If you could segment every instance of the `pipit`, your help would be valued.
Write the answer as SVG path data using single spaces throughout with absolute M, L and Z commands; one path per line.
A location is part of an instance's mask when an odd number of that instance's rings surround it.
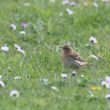
M 64 67 L 71 68 L 74 70 L 78 70 L 81 66 L 86 65 L 86 63 L 77 52 L 72 49 L 69 45 L 65 45 L 61 48 L 63 49 L 62 62 L 64 66 Z

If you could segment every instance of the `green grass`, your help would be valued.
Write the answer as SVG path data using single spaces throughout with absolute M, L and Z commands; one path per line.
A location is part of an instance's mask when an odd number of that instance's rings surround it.
M 0 109 L 3 110 L 66 110 L 103 110 L 110 110 L 109 102 L 105 99 L 105 95 L 109 93 L 110 90 L 105 88 L 101 87 L 101 80 L 104 80 L 107 75 L 110 75 L 110 1 L 107 5 L 100 1 L 98 1 L 99 7 L 97 8 L 92 5 L 92 0 L 89 0 L 88 6 L 84 6 L 83 3 L 85 1 L 81 1 L 74 7 L 67 5 L 62 5 L 61 1 L 57 0 L 55 4 L 51 3 L 47 0 L 0 0 L 0 46 L 7 44 L 10 49 L 7 54 L 6 54 L 0 50 L 0 73 L 3 77 L 2 79 L 7 87 L 3 88 L 0 88 Z M 62 75 L 62 67 L 60 58 L 61 54 L 61 50 L 56 52 L 56 47 L 63 45 L 69 41 L 74 49 L 75 49 L 86 59 L 89 55 L 94 54 L 97 56 L 101 56 L 103 58 L 97 61 L 88 59 L 87 58 L 88 66 L 81 69 L 75 77 L 66 78 L 65 82 L 62 82 L 61 73 Z M 20 25 L 22 21 L 29 22 L 30 26 L 25 29 L 27 35 L 23 36 L 19 34 L 22 29 Z M 16 89 L 20 92 L 20 98 L 14 99 L 9 95 L 11 90 Z M 89 44 L 89 39 L 92 35 L 97 37 L 98 42 L 97 44 L 86 47 L 86 44 Z M 14 46 L 15 43 L 20 45 L 26 53 L 24 56 L 15 49 Z M 18 30 L 12 31 L 9 27 L 11 23 L 16 24 Z M 69 16 L 65 9 L 68 8 L 74 10 L 74 14 Z M 47 86 L 43 85 L 41 81 L 44 77 L 45 78 L 49 79 Z M 91 86 L 99 86 L 102 88 L 98 90 L 91 90 Z M 50 86 L 55 86 L 60 90 L 58 91 L 52 90 Z M 25 8 L 24 4 L 25 2 L 29 2 L 30 6 Z M 15 76 L 20 76 L 23 77 L 19 80 L 14 79 Z M 91 92 L 93 93 L 93 97 L 91 97 Z M 81 75 L 85 75 L 82 79 Z

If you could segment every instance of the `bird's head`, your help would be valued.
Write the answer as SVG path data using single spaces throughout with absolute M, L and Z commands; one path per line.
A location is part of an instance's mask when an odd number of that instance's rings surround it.
M 68 53 L 72 51 L 72 49 L 69 45 L 65 45 L 61 48 L 63 49 L 64 53 Z

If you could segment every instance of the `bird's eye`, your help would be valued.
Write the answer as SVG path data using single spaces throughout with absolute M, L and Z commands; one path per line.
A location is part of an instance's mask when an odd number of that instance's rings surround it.
M 69 48 L 65 48 L 67 50 L 71 50 Z

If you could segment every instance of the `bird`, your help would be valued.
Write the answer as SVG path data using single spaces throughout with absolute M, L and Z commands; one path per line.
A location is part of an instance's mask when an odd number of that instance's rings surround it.
M 79 53 L 78 53 L 74 50 L 73 49 L 73 48 L 68 45 L 63 45 L 65 46 L 61 47 L 63 49 L 62 62 L 63 66 L 68 68 L 72 68 L 74 70 L 79 70 L 81 66 L 88 64 L 81 58 L 81 57 Z

